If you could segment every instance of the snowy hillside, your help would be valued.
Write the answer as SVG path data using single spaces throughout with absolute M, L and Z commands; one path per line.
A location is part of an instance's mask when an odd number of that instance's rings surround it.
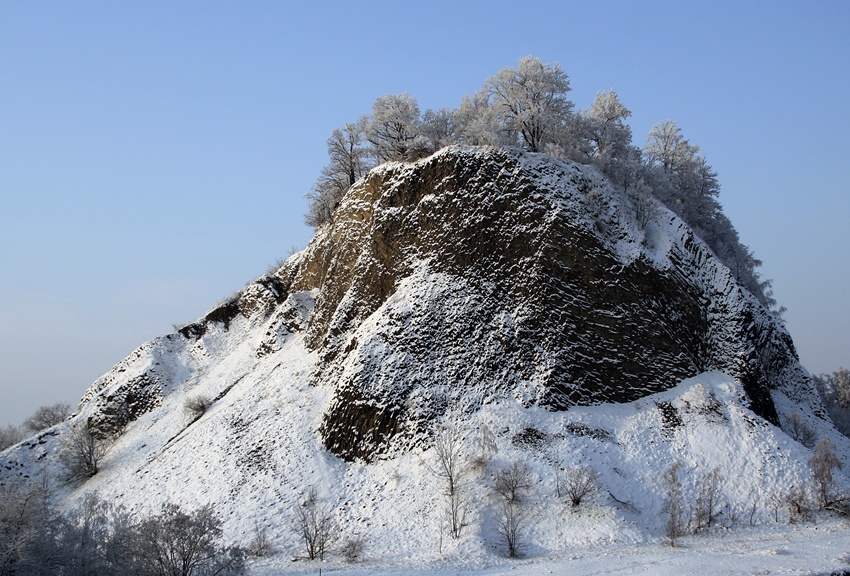
M 257 574 L 312 572 L 293 527 L 294 512 L 312 487 L 333 518 L 335 539 L 327 565 L 343 568 L 342 545 L 351 541 L 363 542 L 363 563 L 351 573 L 386 568 L 429 571 L 525 567 L 531 574 L 580 557 L 623 558 L 638 546 L 648 563 L 664 563 L 666 474 L 676 464 L 686 509 L 682 521 L 690 530 L 702 522 L 693 506 L 712 477 L 717 505 L 702 538 L 721 551 L 724 536 L 767 554 L 782 554 L 782 537 L 815 543 L 817 527 L 798 528 L 788 537 L 788 497 L 811 488 L 810 449 L 786 434 L 792 414 L 817 436 L 829 435 L 839 459 L 850 466 L 850 441 L 834 430 L 784 328 L 674 215 L 658 207 L 658 218 L 641 226 L 628 199 L 614 191 L 595 170 L 515 151 L 452 147 L 415 164 L 385 164 L 356 185 L 307 249 L 218 306 L 200 321 L 143 345 L 90 387 L 73 419 L 5 451 L 0 458 L 0 482 L 48 471 L 66 508 L 93 490 L 143 516 L 174 502 L 190 510 L 211 502 L 223 519 L 226 539 L 248 546 L 258 527 L 265 527 L 278 553 L 253 563 Z M 97 473 L 83 483 L 70 483 L 58 457 L 72 427 L 84 424 L 110 445 Z M 504 503 L 494 491 L 497 476 L 513 467 L 523 473 L 521 550 L 525 560 L 509 565 L 500 531 Z M 434 440 L 443 433 L 457 436 L 461 467 L 457 481 L 461 519 L 453 538 Z M 579 470 L 592 472 L 595 489 L 576 507 L 564 493 L 569 476 Z M 820 515 L 824 531 L 843 543 L 850 540 L 848 530 Z M 839 551 L 822 563 L 803 563 L 818 570 L 839 569 Z M 204 409 L 191 413 L 185 406 L 200 399 Z M 841 473 L 835 487 L 850 487 Z M 600 566 L 588 560 L 587 574 Z

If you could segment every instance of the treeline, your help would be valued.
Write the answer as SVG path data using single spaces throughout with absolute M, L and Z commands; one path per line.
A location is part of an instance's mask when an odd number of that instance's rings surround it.
M 329 160 L 308 195 L 309 206 L 304 222 L 316 228 L 329 221 L 343 194 L 373 166 L 389 161 L 414 161 L 452 144 L 516 147 L 598 167 L 617 188 L 632 199 L 642 221 L 653 217 L 647 200 L 654 196 L 683 219 L 733 272 L 738 281 L 770 309 L 776 308 L 769 280 L 762 279 L 757 269 L 762 264 L 742 242 L 718 200 L 720 188 L 717 175 L 697 146 L 690 144 L 674 121 L 661 121 L 652 128 L 642 149 L 632 143 L 632 132 L 625 120 L 632 115 L 613 90 L 599 91 L 589 108 L 577 111 L 567 95 L 571 88 L 568 76 L 558 64 L 548 65 L 532 55 L 520 59 L 516 68 L 506 67 L 487 80 L 477 93 L 463 98 L 459 107 L 422 111 L 411 94 L 392 94 L 376 99 L 370 114 L 334 130 L 327 141 Z
M 52 405 L 39 407 L 36 411 L 19 426 L 13 424 L 9 424 L 4 427 L 0 428 L 0 451 L 4 450 L 8 447 L 18 443 L 30 436 L 64 421 L 70 416 L 71 412 L 70 404 L 61 402 Z
M 245 573 L 245 552 L 241 547 L 225 545 L 222 541 L 222 522 L 211 505 L 187 512 L 174 505 L 165 505 L 159 513 L 142 517 L 133 515 L 123 508 L 105 501 L 90 493 L 83 497 L 76 507 L 65 513 L 55 509 L 47 480 L 39 482 L 27 479 L 0 485 L 0 576 L 149 576 L 232 575 Z

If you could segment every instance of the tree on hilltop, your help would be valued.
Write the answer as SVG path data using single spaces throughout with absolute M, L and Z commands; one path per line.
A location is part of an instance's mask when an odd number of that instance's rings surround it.
M 517 68 L 504 67 L 485 83 L 491 96 L 491 104 L 495 107 L 496 113 L 506 129 L 519 135 L 525 148 L 532 152 L 542 152 L 545 143 L 553 141 L 553 135 L 557 133 L 559 125 L 568 122 L 574 104 L 566 98 L 566 93 L 570 91 L 569 79 L 559 64 L 547 65 L 534 56 L 527 56 L 519 59 Z

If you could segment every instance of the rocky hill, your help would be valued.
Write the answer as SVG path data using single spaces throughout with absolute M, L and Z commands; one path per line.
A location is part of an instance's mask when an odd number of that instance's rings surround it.
M 772 425 L 788 425 L 792 412 L 817 433 L 833 435 L 839 456 L 847 462 L 850 445 L 834 431 L 781 323 L 752 296 L 675 215 L 656 204 L 649 220 L 638 217 L 632 199 L 612 188 L 596 170 L 514 150 L 453 146 L 415 163 L 378 166 L 352 188 L 307 248 L 211 310 L 203 319 L 141 346 L 89 388 L 73 419 L 3 453 L 0 480 L 32 474 L 41 467 L 62 475 L 56 458 L 71 424 L 83 422 L 112 445 L 99 473 L 82 485 L 61 488 L 68 499 L 96 489 L 144 512 L 168 501 L 222 504 L 229 534 L 244 539 L 256 518 L 283 533 L 285 511 L 309 485 L 321 486 L 324 497 L 336 503 L 340 525 L 354 531 L 401 529 L 425 555 L 431 532 L 404 523 L 427 515 L 433 479 L 418 479 L 430 435 L 438 424 L 461 429 L 469 456 L 476 452 L 483 430 L 495 431 L 491 448 L 556 468 L 580 457 L 606 470 L 608 494 L 626 508 L 602 519 L 611 525 L 643 526 L 656 534 L 661 497 L 652 480 L 677 457 L 706 468 L 718 462 L 770 478 L 770 489 L 805 478 L 807 450 Z M 204 396 L 206 410 L 189 418 L 183 409 L 187 400 Z M 723 445 L 708 447 L 699 439 L 711 437 Z M 728 493 L 740 500 L 739 485 Z

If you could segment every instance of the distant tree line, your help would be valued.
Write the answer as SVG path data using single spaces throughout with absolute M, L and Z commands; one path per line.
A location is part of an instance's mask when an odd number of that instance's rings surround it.
M 40 432 L 64 421 L 68 418 L 71 412 L 70 405 L 63 402 L 42 406 L 37 409 L 30 417 L 25 420 L 21 426 L 10 424 L 0 429 L 0 451 L 20 442 L 29 436 Z
M 769 308 L 775 309 L 770 280 L 762 279 L 757 269 L 762 264 L 742 241 L 718 200 L 720 188 L 717 175 L 697 146 L 690 143 L 675 122 L 668 120 L 657 123 L 651 130 L 642 149 L 633 144 L 631 130 L 625 121 L 632 114 L 613 90 L 599 91 L 589 108 L 577 111 L 567 95 L 571 89 L 569 79 L 559 64 L 549 65 L 530 55 L 520 59 L 517 66 L 501 68 L 476 94 L 462 98 L 459 108 L 421 111 L 414 97 L 409 94 L 390 94 L 375 100 L 370 114 L 334 130 L 327 141 L 329 160 L 308 195 L 308 210 L 304 222 L 316 228 L 329 221 L 343 194 L 373 166 L 390 161 L 414 161 L 452 144 L 520 147 L 528 151 L 596 166 L 610 181 L 632 200 L 640 220 L 651 219 L 648 198 L 655 197 L 682 218 L 732 271 L 740 283 Z

